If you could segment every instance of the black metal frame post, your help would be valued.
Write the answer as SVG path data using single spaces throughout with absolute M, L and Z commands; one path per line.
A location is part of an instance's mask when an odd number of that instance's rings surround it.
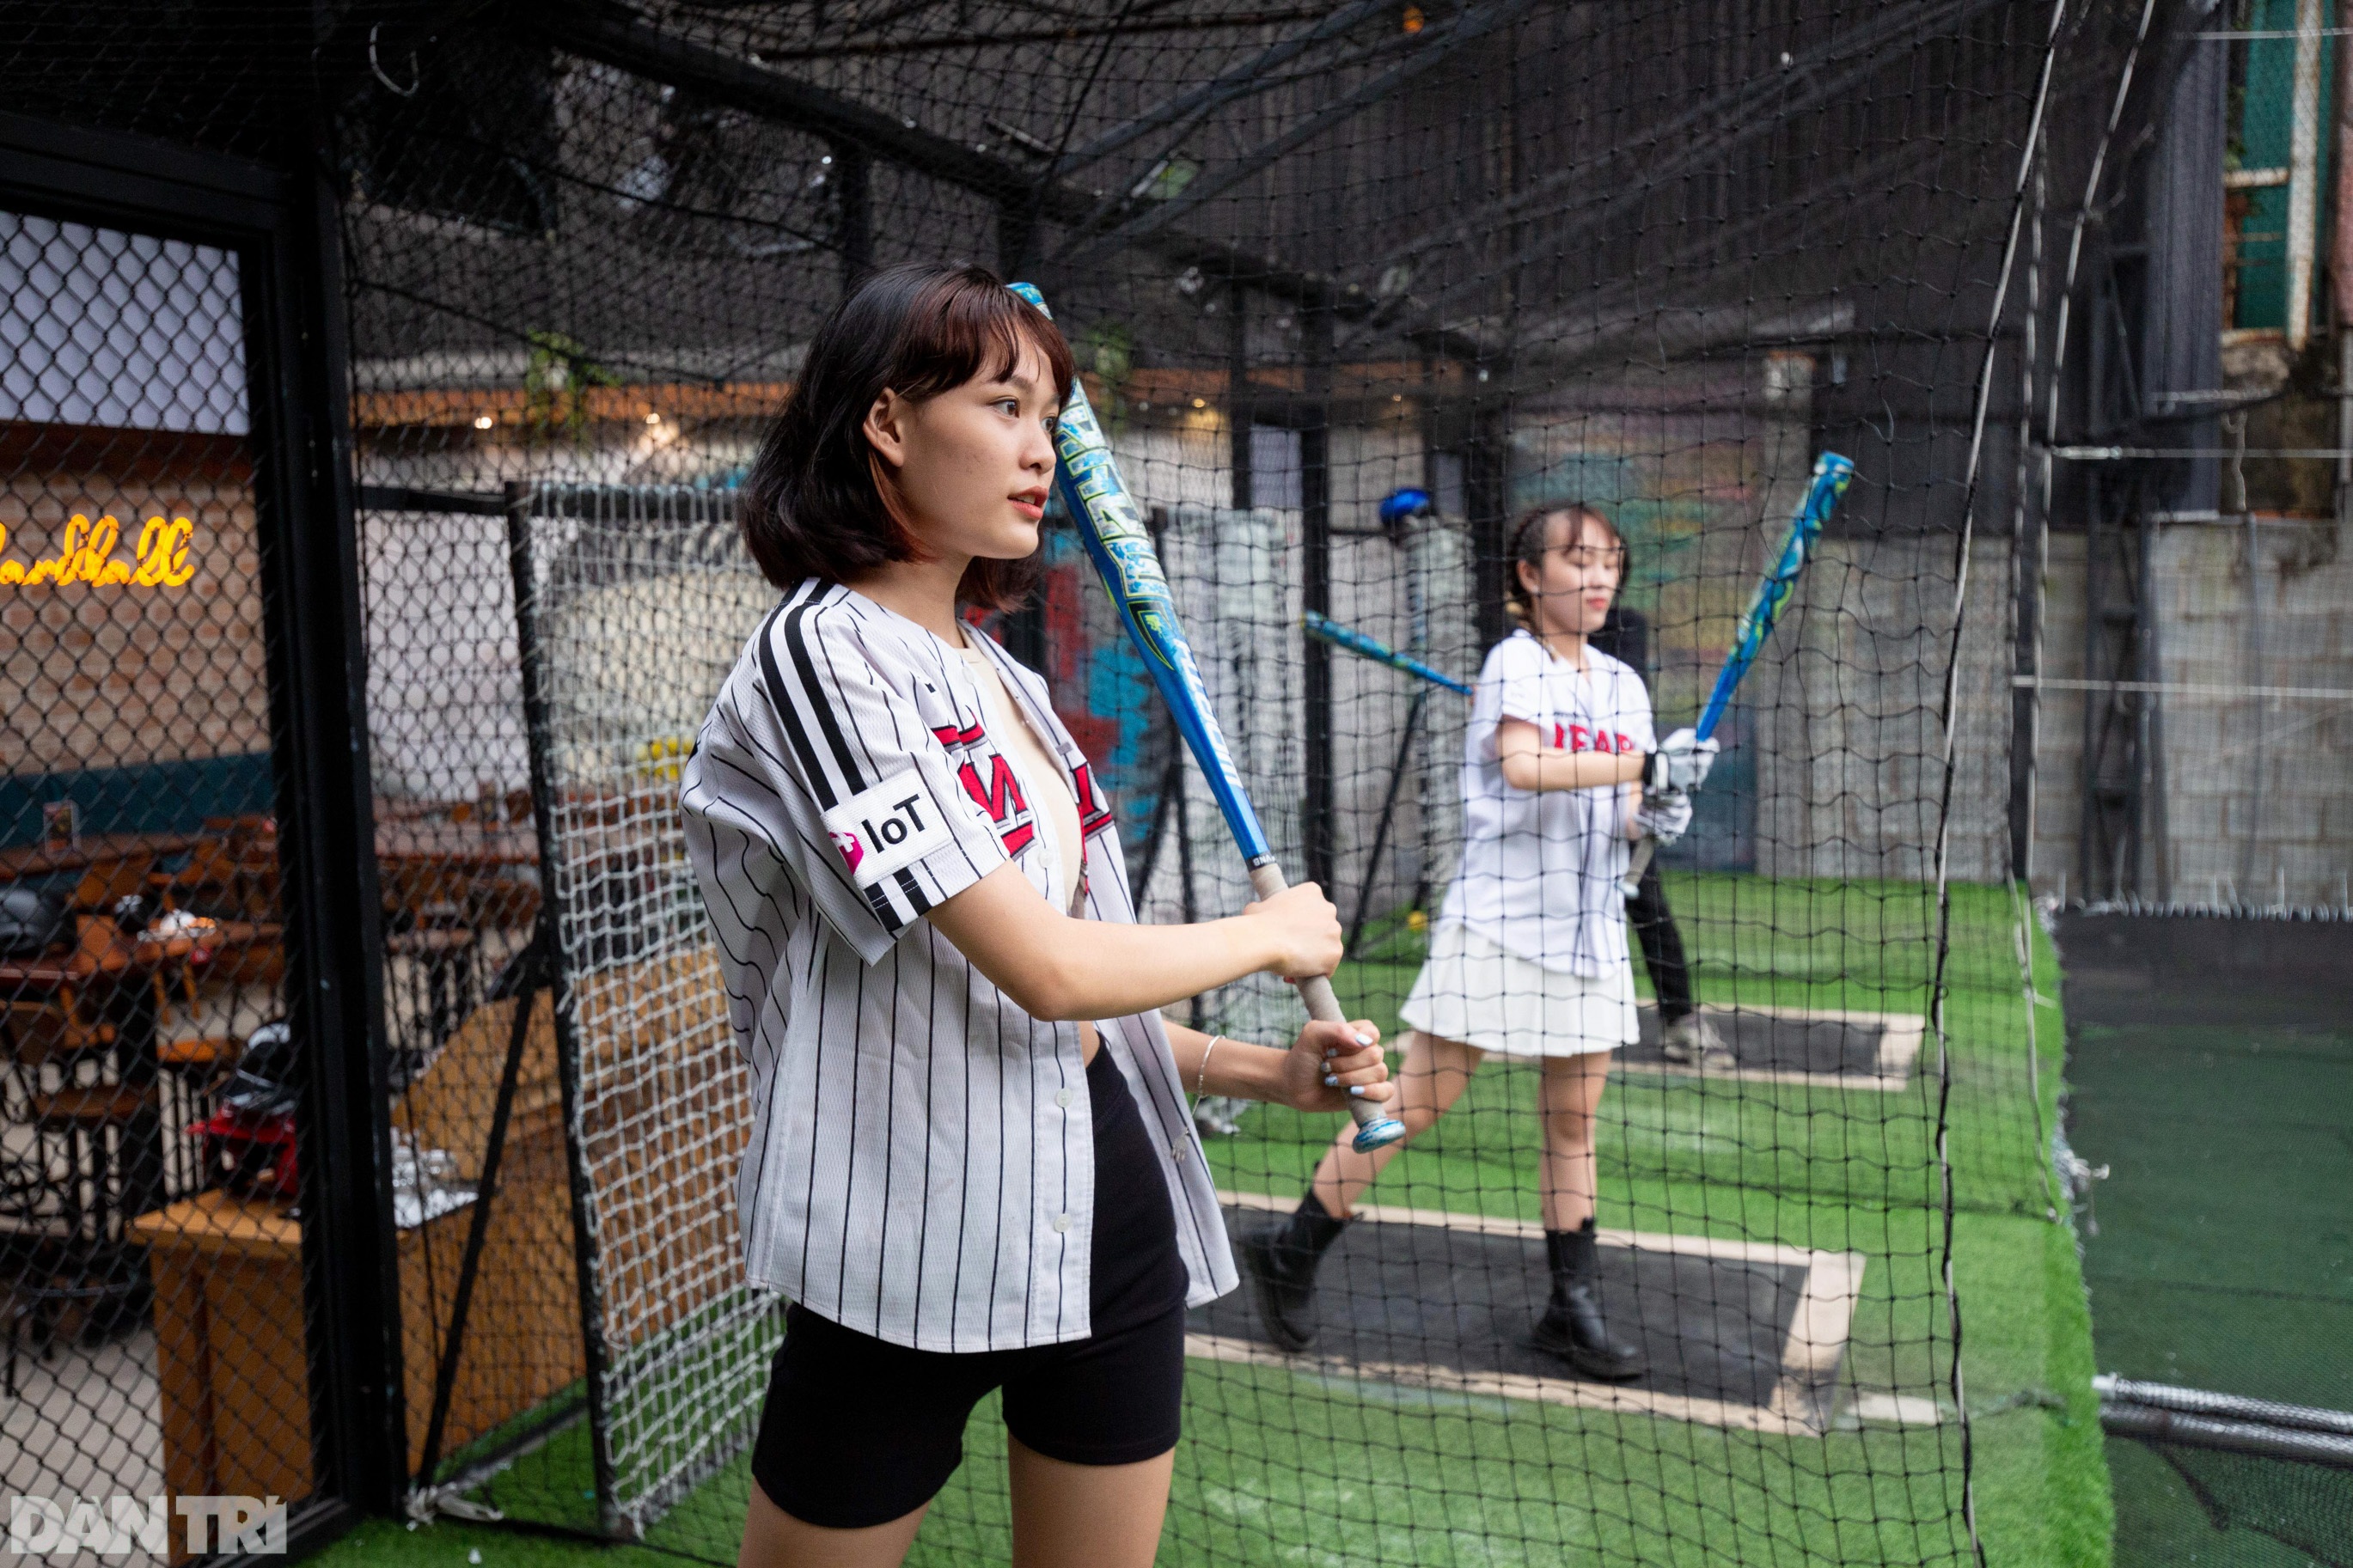
M 531 485 L 512 480 L 505 486 L 510 550 L 535 829 L 540 849 L 542 920 L 552 993 L 557 1073 L 567 1136 L 565 1145 L 593 1471 L 601 1529 L 608 1535 L 623 1534 L 605 1405 L 607 1368 L 602 1310 L 600 1253 L 593 1214 L 593 1197 L 577 1129 L 582 1125 L 577 1044 L 565 968 L 559 901 L 563 868 L 553 821 L 555 802 L 549 758 L 551 733 L 547 700 L 540 671 L 535 616 L 535 574 L 530 551 Z
M 2015 510 L 2021 527 L 2010 542 L 2013 604 L 2011 718 L 2008 822 L 2010 876 L 2021 882 L 2028 878 L 2032 859 L 2032 803 L 2036 764 L 2039 694 L 2032 683 L 2040 679 L 2041 601 L 2045 566 L 2042 541 L 2047 538 L 2048 520 L 2036 517 L 2029 507 Z
M 388 1153 L 375 860 L 355 535 L 352 510 L 343 298 L 333 194 L 321 178 L 138 136 L 0 112 L 0 205 L 225 248 L 238 255 L 249 380 L 257 525 L 267 639 L 271 742 L 289 964 L 284 996 L 296 1037 L 309 1043 L 298 1133 L 314 1497 L 290 1522 L 289 1549 L 299 1552 L 344 1532 L 361 1511 L 391 1512 L 404 1479 L 396 1252 L 385 1172 Z M 307 169 L 312 127 L 299 103 L 288 140 Z
M 427 1433 L 415 1473 L 417 1486 L 430 1488 L 441 1458 L 450 1405 L 466 1341 L 471 1301 L 499 1186 L 512 1108 L 533 1014 L 542 994 L 552 989 L 551 920 L 544 902 L 537 929 L 522 957 L 522 978 L 515 997 L 507 1051 L 501 1070 L 451 1305 L 449 1324 L 437 1367 Z
M 1304 420 L 1300 429 L 1303 532 L 1303 600 L 1305 612 L 1328 616 L 1331 608 L 1330 393 L 1335 330 L 1332 310 L 1318 306 L 1303 313 L 1306 349 Z M 1303 856 L 1308 878 L 1330 893 L 1335 890 L 1336 838 L 1331 648 L 1320 639 L 1303 638 L 1304 788 L 1303 805 Z
M 2168 897 L 2164 839 L 2161 714 L 2157 695 L 2143 689 L 2157 677 L 2152 576 L 2157 534 L 2146 464 L 2131 461 L 2092 465 L 2084 481 L 2085 546 L 2084 678 L 2088 681 L 2084 719 L 2078 861 L 2084 900 Z M 2085 435 L 2094 441 L 2141 440 L 2145 408 L 2131 320 L 2140 312 L 2145 247 L 2111 241 L 2099 256 L 2086 321 Z
M 1230 506 L 1237 510 L 1251 510 L 1255 506 L 1253 467 L 1253 412 L 1248 377 L 1248 291 L 1238 280 L 1227 291 L 1229 314 L 1227 328 L 1228 420 Z
M 872 268 L 871 158 L 864 144 L 845 139 L 829 143 L 836 194 L 836 241 L 842 262 L 842 292 L 845 296 Z
M 1505 419 L 1499 407 L 1480 405 L 1471 412 L 1472 435 L 1462 448 L 1464 500 L 1470 535 L 1475 620 L 1479 658 L 1511 629 L 1504 605 L 1508 566 L 1504 560 L 1509 505 L 1509 450 Z
M 1423 710 L 1430 691 L 1426 685 L 1416 689 L 1411 698 L 1367 855 L 1366 866 L 1345 938 L 1345 952 L 1356 954 L 1367 919 L 1401 786 L 1410 766 Z
M 294 810 L 280 825 L 281 885 L 299 888 L 301 945 L 315 955 L 286 994 L 295 1031 L 318 1041 L 306 1092 L 314 1160 L 303 1154 L 303 1210 L 322 1222 L 303 1226 L 304 1271 L 324 1330 L 311 1334 L 313 1404 L 330 1406 L 328 1430 L 313 1432 L 322 1477 L 336 1477 L 361 1508 L 389 1512 L 402 1490 L 406 1459 L 397 1252 L 389 1187 L 388 1045 L 384 1037 L 381 907 L 374 836 L 372 762 L 366 717 L 367 666 L 355 517 L 339 197 L 324 158 L 314 155 L 299 179 L 292 216 L 273 256 L 275 321 L 256 386 L 267 386 L 282 471 L 261 490 L 275 501 L 276 521 L 262 524 L 280 563 L 264 574 L 280 604 L 286 698 L 281 796 Z

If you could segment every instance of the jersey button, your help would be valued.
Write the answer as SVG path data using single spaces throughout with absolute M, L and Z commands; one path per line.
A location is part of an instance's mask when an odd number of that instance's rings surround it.
M 1067 1213 L 1055 1215 L 1051 1222 L 1051 1228 L 1058 1234 L 1066 1233 L 1071 1229 L 1073 1222 L 1072 1215 Z
M 1074 1091 L 1067 1088 L 1058 1091 L 1055 1096 L 1055 1102 L 1057 1106 L 1066 1110 L 1073 1103 L 1075 1097 Z

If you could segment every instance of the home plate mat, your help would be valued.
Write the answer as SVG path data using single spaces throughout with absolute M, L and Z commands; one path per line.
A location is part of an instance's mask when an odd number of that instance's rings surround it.
M 1926 1019 L 1920 1015 L 1752 1005 L 1720 1007 L 1704 1005 L 1701 1010 L 1732 1047 L 1740 1065 L 1734 1070 L 1704 1074 L 1706 1078 L 1891 1091 L 1905 1087 L 1922 1046 Z M 1620 1070 L 1641 1073 L 1704 1076 L 1695 1065 L 1667 1060 L 1662 1051 L 1660 1015 L 1652 1004 L 1639 1006 L 1641 1038 L 1620 1051 L 1614 1066 Z
M 1783 1245 L 1603 1229 L 1599 1234 L 1602 1294 L 1613 1328 L 1642 1343 L 1651 1365 L 1643 1377 L 1619 1384 L 1589 1380 L 1531 1343 L 1527 1335 L 1550 1290 L 1540 1226 L 1527 1222 L 1438 1211 L 1367 1205 L 1326 1257 L 1319 1279 L 1320 1334 L 1309 1353 L 1290 1355 L 1266 1341 L 1247 1285 L 1188 1316 L 1189 1356 L 1356 1377 L 1456 1394 L 1489 1395 L 1640 1414 L 1725 1427 L 1796 1435 L 1824 1432 L 1865 1266 L 1862 1254 L 1814 1251 Z M 1223 1193 L 1229 1230 L 1238 1232 L 1292 1208 L 1295 1197 Z

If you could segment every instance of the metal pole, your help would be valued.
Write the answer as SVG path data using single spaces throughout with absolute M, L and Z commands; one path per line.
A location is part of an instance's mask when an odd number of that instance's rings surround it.
M 2245 507 L 2243 484 L 2241 490 L 2247 574 L 2247 632 L 2250 685 L 2263 686 L 2265 652 L 2261 604 L 2261 562 L 2257 520 L 2250 505 Z M 2263 704 L 2257 699 L 2253 705 L 2253 734 L 2252 738 L 2248 824 L 2242 847 L 2240 882 L 2250 893 L 2255 886 L 2255 867 L 2263 829 L 2265 761 Z
M 549 965 L 559 1086 L 565 1124 L 567 1172 L 592 1473 L 600 1529 L 606 1535 L 621 1535 L 628 1522 L 617 1508 L 617 1479 L 606 1405 L 608 1358 L 603 1310 L 601 1244 L 593 1221 L 594 1194 L 577 1130 L 582 1124 L 577 1044 L 572 1011 L 563 981 L 563 941 L 560 903 L 567 890 L 554 817 L 551 722 L 538 655 L 535 581 L 530 531 L 533 486 L 510 480 L 507 487 L 510 573 L 512 580 L 534 822 L 540 854 L 544 962 Z
M 1354 952 L 1368 916 L 1370 901 L 1376 887 L 1381 856 L 1385 850 L 1400 788 L 1410 763 L 1429 689 L 1421 686 L 1412 697 L 1367 857 L 1367 861 L 1344 951 Z
M 862 144 L 841 140 L 831 144 L 832 173 L 837 193 L 837 246 L 842 259 L 842 291 L 845 295 L 872 269 L 872 232 L 871 201 L 871 154 Z
M 1331 609 L 1330 379 L 1335 322 L 1328 302 L 1306 310 L 1305 423 L 1300 431 L 1303 529 L 1303 598 L 1304 610 L 1329 616 Z M 1317 638 L 1304 642 L 1304 792 L 1302 829 L 1303 859 L 1308 878 L 1329 892 L 1335 888 L 1336 837 L 1331 649 Z
M 512 1108 L 533 1010 L 550 983 L 550 910 L 543 904 L 538 929 L 523 957 L 526 976 L 515 1000 L 507 1052 L 503 1062 L 451 1306 L 448 1325 L 433 1386 L 427 1433 L 415 1477 L 417 1487 L 430 1490 L 442 1453 L 454 1388 L 466 1342 L 471 1304 L 501 1172 Z M 425 1192 L 419 1184 L 420 1214 L 429 1220 L 423 1208 Z
M 2087 691 L 2083 705 L 2079 760 L 2080 794 L 2076 876 L 2086 901 L 2104 895 L 2094 874 L 2103 858 L 2099 847 L 2106 829 L 2102 797 L 2102 748 L 2100 742 L 2108 712 L 2117 702 L 2113 691 L 2104 698 Z M 2085 531 L 2084 611 L 2083 631 L 2083 667 L 2089 679 L 2101 679 L 2105 612 L 2100 489 L 2096 476 L 2084 487 Z
M 1238 280 L 1229 290 L 1228 353 L 1228 420 L 1229 445 L 1230 505 L 1237 510 L 1249 510 L 1255 506 L 1252 465 L 1252 417 L 1248 382 L 1247 292 Z
M 2340 328 L 2337 398 L 2338 407 L 2338 428 L 2335 511 L 2340 530 L 2353 515 L 2353 324 Z

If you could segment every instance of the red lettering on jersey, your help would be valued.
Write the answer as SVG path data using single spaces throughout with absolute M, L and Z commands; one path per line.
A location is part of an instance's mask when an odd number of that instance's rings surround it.
M 1012 766 L 1003 755 L 993 753 L 988 758 L 992 773 L 985 790 L 975 765 L 970 762 L 960 764 L 957 776 L 968 794 L 994 823 L 1003 824 L 1009 813 L 1018 813 L 1028 809 Z
M 1554 727 L 1553 747 L 1557 750 L 1568 750 L 1567 730 L 1565 726 L 1556 721 Z
M 1591 749 L 1594 738 L 1593 733 L 1581 724 L 1573 723 L 1569 726 L 1570 744 L 1569 749 L 1575 752 L 1584 752 Z
M 941 744 L 952 746 L 966 746 L 980 741 L 985 735 L 984 726 L 977 721 L 967 727 L 954 725 L 934 727 L 933 732 Z
M 1112 820 L 1113 814 L 1107 803 L 1096 789 L 1090 763 L 1081 760 L 1072 765 L 1072 777 L 1080 815 L 1082 843 Z
M 1018 857 L 1035 839 L 1035 823 L 1024 823 L 1001 836 L 1001 847 L 1008 858 Z
M 1616 736 L 1616 750 L 1619 754 L 1630 754 L 1637 749 L 1629 736 L 1620 731 Z

